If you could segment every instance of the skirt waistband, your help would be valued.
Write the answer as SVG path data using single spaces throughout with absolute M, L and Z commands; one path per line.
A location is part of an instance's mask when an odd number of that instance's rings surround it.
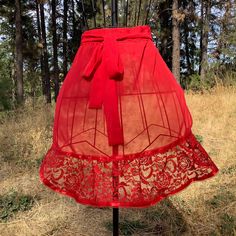
M 118 40 L 132 39 L 139 38 L 152 39 L 150 26 L 146 25 L 141 25 L 143 26 L 126 27 L 122 28 L 116 27 L 118 28 L 107 28 L 93 29 L 85 31 L 82 35 L 81 39 L 81 43 L 90 42 L 98 42 L 102 41 L 106 38 L 112 38 Z

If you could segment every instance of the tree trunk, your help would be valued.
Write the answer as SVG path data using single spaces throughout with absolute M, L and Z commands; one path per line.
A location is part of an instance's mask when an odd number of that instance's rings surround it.
M 38 0 L 35 1 L 36 5 L 37 22 L 38 35 L 39 43 L 39 44 L 40 49 L 42 44 L 43 46 L 42 38 L 40 22 L 40 16 L 39 9 Z M 42 91 L 43 95 L 46 95 L 46 89 L 44 73 L 43 74 L 44 69 L 43 54 L 41 50 L 40 55 L 40 59 L 41 73 L 41 77 Z
M 72 3 L 72 32 L 73 34 L 76 30 L 76 26 L 75 13 L 75 5 L 74 0 L 72 0 L 71 5 Z
M 48 53 L 47 49 L 46 32 L 45 23 L 44 8 L 44 4 L 42 3 L 40 3 L 40 7 L 41 25 L 42 34 L 43 50 L 44 67 L 44 71 L 43 73 L 45 80 L 46 93 L 46 97 L 47 103 L 51 103 L 51 93 L 50 76 L 48 60 Z
M 54 81 L 54 85 L 55 101 L 56 101 L 59 91 L 59 75 L 58 60 L 58 56 L 57 45 L 58 47 L 57 38 L 57 34 L 56 17 L 56 0 L 52 0 L 51 2 L 52 6 L 52 26 L 53 44 L 53 68 L 54 72 L 53 75 Z
M 75 5 L 73 0 L 72 2 L 72 7 L 71 11 L 72 17 L 72 33 L 71 31 L 72 37 L 70 43 L 70 44 L 68 47 L 68 55 L 69 53 L 70 62 L 72 62 L 80 44 L 81 40 L 82 30 L 84 30 L 88 29 L 88 24 L 86 18 L 84 14 L 83 20 L 82 22 L 76 19 L 75 14 L 75 10 L 79 5 L 78 3 L 76 4 Z M 82 7 L 81 11 L 83 9 L 83 5 Z M 83 1 L 82 2 L 83 4 Z
M 180 32 L 179 28 L 178 15 L 177 16 L 178 10 L 178 0 L 173 0 L 172 11 L 172 38 L 173 42 L 172 57 L 172 72 L 178 82 L 180 82 Z
M 170 36 L 172 32 L 172 24 L 170 19 L 171 17 L 171 13 L 169 10 L 172 4 L 172 0 L 167 0 L 169 1 L 164 1 L 159 4 L 158 11 L 159 19 L 158 17 L 160 27 L 159 42 L 160 42 L 159 49 L 160 52 L 162 56 L 169 68 L 171 68 L 172 60 L 172 54 L 171 50 L 170 45 L 172 45 L 172 40 Z
M 143 24 L 147 25 L 148 23 L 149 14 L 152 1 L 153 0 L 149 0 L 149 2 L 146 9 L 146 16 L 145 20 Z
M 202 46 L 203 30 L 204 14 L 204 6 L 203 1 L 205 0 L 202 0 L 201 3 L 201 13 L 200 28 L 200 47 L 199 62 L 199 76 L 201 72 L 201 66 L 202 50 Z
M 141 4 L 142 0 L 139 0 L 138 11 L 137 20 L 136 25 L 139 25 L 140 16 L 141 8 Z
M 210 0 L 205 0 L 207 1 L 202 0 L 202 15 L 203 13 L 202 20 L 203 18 L 202 26 L 202 30 L 201 45 L 201 49 L 200 72 L 200 77 L 201 81 L 204 81 L 206 77 L 206 73 L 208 66 L 208 59 L 207 54 L 208 42 L 209 24 L 209 17 L 211 9 L 211 4 Z M 205 11 L 205 16 L 204 13 L 204 9 Z M 204 3 L 205 1 L 205 5 L 204 7 Z
M 218 43 L 217 47 L 215 51 L 215 56 L 219 61 L 220 59 L 220 55 L 221 55 L 223 50 L 227 47 L 227 42 L 226 38 L 229 34 L 229 31 L 230 21 L 232 18 L 231 13 L 232 5 L 231 0 L 227 0 L 224 4 L 225 4 L 225 12 L 222 20 L 221 21 L 221 27 L 220 34 L 218 38 Z M 223 56 L 221 59 L 223 64 L 225 64 L 225 53 L 221 56 Z
M 21 11 L 21 7 L 20 0 L 15 0 L 15 71 L 16 91 L 16 98 L 17 104 L 22 104 L 23 102 L 23 97 L 24 93 L 23 88 L 23 61 L 22 42 L 22 28 Z
M 189 31 L 188 23 L 185 19 L 184 26 L 184 35 L 185 49 L 186 53 L 185 53 L 187 65 L 188 72 L 186 73 L 189 75 L 193 73 L 193 70 L 190 59 L 189 43 L 189 41 L 188 34 L 190 30 Z
M 68 31 L 67 23 L 68 5 L 67 0 L 64 0 L 64 6 L 63 11 L 64 15 L 63 20 L 63 71 L 64 77 L 66 76 L 68 68 L 68 54 L 67 50 L 68 46 L 67 31 Z

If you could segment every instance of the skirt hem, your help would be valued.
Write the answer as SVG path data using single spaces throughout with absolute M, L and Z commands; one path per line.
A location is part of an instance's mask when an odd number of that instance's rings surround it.
M 193 182 L 207 179 L 215 175 L 219 170 L 200 143 L 196 139 L 194 135 L 190 134 L 184 143 L 182 139 L 182 141 L 166 150 L 156 153 L 152 150 L 151 155 L 138 158 L 116 160 L 96 159 L 86 157 L 80 158 L 78 156 L 67 153 L 59 152 L 52 147 L 47 153 L 41 164 L 39 172 L 41 181 L 47 186 L 55 191 L 68 196 L 74 198 L 76 202 L 87 205 L 101 207 L 143 207 L 152 206 L 163 199 L 184 189 Z M 116 192 L 116 198 L 113 197 Z
M 156 204 L 162 200 L 178 193 L 184 190 L 193 183 L 199 181 L 203 181 L 210 178 L 215 176 L 219 171 L 219 169 L 218 168 L 214 168 L 209 174 L 201 178 L 196 177 L 196 178 L 191 179 L 179 188 L 174 191 L 169 193 L 169 194 L 161 196 L 158 196 L 155 200 L 148 202 L 140 204 L 135 205 L 130 203 L 126 203 L 108 202 L 103 202 L 95 203 L 95 202 L 82 199 L 79 198 L 74 194 L 66 190 L 63 190 L 52 185 L 48 180 L 44 178 L 42 173 L 40 171 L 40 179 L 43 184 L 48 187 L 52 190 L 61 194 L 65 196 L 67 196 L 73 199 L 78 203 L 94 207 L 104 207 L 125 208 L 131 208 L 129 207 L 136 208 L 144 208 L 155 205 Z

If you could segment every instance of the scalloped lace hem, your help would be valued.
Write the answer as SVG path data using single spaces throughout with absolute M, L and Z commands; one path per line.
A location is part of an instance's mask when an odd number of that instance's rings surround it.
M 155 204 L 161 200 L 184 189 L 193 182 L 207 179 L 215 175 L 219 171 L 207 153 L 192 133 L 188 137 L 177 144 L 168 148 L 165 152 L 151 152 L 147 155 L 132 159 L 104 160 L 89 158 L 62 152 L 52 146 L 48 151 L 41 164 L 39 171 L 41 181 L 52 190 L 75 199 L 79 203 L 99 207 L 147 207 Z

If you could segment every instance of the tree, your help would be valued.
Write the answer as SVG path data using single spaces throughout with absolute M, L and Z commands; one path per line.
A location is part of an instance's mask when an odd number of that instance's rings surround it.
M 53 75 L 54 83 L 55 101 L 56 101 L 59 91 L 59 76 L 58 59 L 58 53 L 57 49 L 58 45 L 57 38 L 57 32 L 56 15 L 56 1 L 54 0 L 51 1 L 52 11 L 52 25 L 53 43 Z
M 40 5 L 40 14 L 41 20 L 40 18 L 41 24 L 42 37 L 43 49 L 43 60 L 44 64 L 43 68 L 42 75 L 45 79 L 46 99 L 47 103 L 51 103 L 51 92 L 50 75 L 48 59 L 47 41 L 45 22 L 44 5 L 44 4 L 42 1 L 39 5 Z
M 64 77 L 67 73 L 68 67 L 68 40 L 67 36 L 68 30 L 67 24 L 68 24 L 67 20 L 68 16 L 68 5 L 67 0 L 64 0 L 63 3 L 63 71 Z
M 208 37 L 210 26 L 209 19 L 211 11 L 211 0 L 202 0 L 201 5 L 201 30 L 200 49 L 200 53 L 201 51 L 200 58 L 200 64 L 199 69 L 201 81 L 203 81 L 206 77 L 206 73 L 208 66 L 208 58 L 207 54 L 208 44 Z
M 37 26 L 38 40 L 39 40 L 38 44 L 38 48 L 42 49 L 43 47 L 42 37 L 41 28 L 40 15 L 40 11 L 39 7 L 38 0 L 35 0 L 35 6 L 37 18 Z M 41 80 L 42 90 L 43 95 L 46 95 L 46 84 L 44 76 L 41 76 Z M 44 69 L 44 61 L 43 54 L 40 49 L 40 61 L 41 73 Z
M 162 1 L 158 6 L 158 16 L 160 16 L 156 19 L 160 22 L 159 44 L 158 47 L 160 52 L 162 56 L 169 68 L 171 68 L 172 62 L 172 54 L 171 56 L 172 48 L 172 33 L 171 28 L 172 30 L 171 19 L 171 11 L 168 9 L 171 9 L 172 0 Z
M 172 7 L 172 38 L 173 42 L 172 55 L 172 72 L 178 82 L 180 82 L 180 34 L 179 25 L 178 4 L 178 0 L 173 0 Z
M 21 5 L 20 0 L 15 0 L 15 29 L 16 27 L 15 34 L 15 75 L 16 87 L 17 103 L 20 104 L 23 102 L 23 63 L 22 40 L 22 29 L 21 10 Z

